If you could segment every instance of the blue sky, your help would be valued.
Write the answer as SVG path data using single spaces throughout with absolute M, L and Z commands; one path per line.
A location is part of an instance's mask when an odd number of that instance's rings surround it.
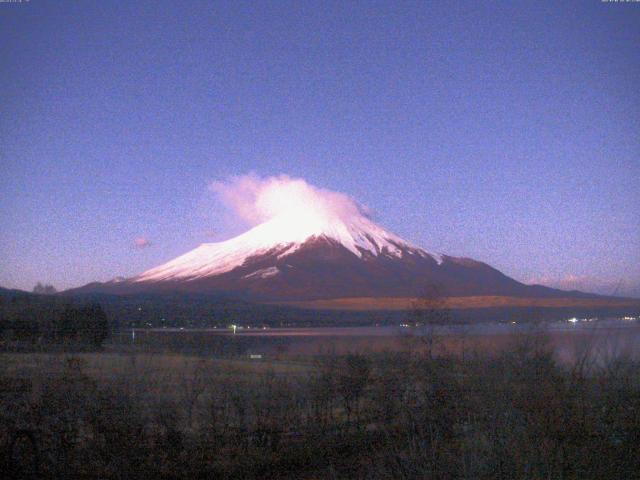
M 622 292 L 640 295 L 640 38 L 640 3 L 565 2 L 73 2 L 36 0 L 0 5 L 0 253 L 0 285 L 30 289 L 38 280 L 63 288 L 139 273 L 205 242 L 223 239 L 240 230 L 207 187 L 213 181 L 251 172 L 261 176 L 287 174 L 323 188 L 345 192 L 371 208 L 378 223 L 413 242 L 436 251 L 483 260 L 519 280 L 610 292 L 621 280 Z M 145 249 L 135 245 L 136 238 L 149 241 Z

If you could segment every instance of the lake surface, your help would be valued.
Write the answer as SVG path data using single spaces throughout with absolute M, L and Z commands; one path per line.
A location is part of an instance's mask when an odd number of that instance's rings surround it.
M 640 328 L 640 318 L 631 317 L 627 319 L 610 318 L 604 319 L 574 319 L 554 322 L 534 323 L 503 323 L 494 323 L 488 322 L 473 324 L 436 325 L 431 327 L 397 326 L 320 327 L 263 328 L 259 327 L 237 327 L 235 331 L 231 328 L 213 328 L 199 329 L 169 328 L 135 329 L 136 333 L 149 331 L 179 334 L 187 332 L 193 333 L 198 332 L 209 334 L 242 336 L 277 337 L 299 336 L 308 337 L 383 337 L 403 335 L 423 335 L 427 334 L 446 335 L 490 335 L 539 332 L 561 332 L 594 333 L 608 331 L 634 331 Z
M 470 351 L 485 354 L 495 354 L 510 348 L 526 338 L 544 339 L 553 350 L 559 361 L 570 362 L 587 350 L 602 361 L 622 355 L 640 359 L 640 319 L 629 319 L 610 318 L 597 320 L 577 319 L 537 324 L 527 323 L 485 323 L 428 327 L 377 326 L 359 327 L 295 328 L 236 328 L 236 332 L 227 328 L 193 329 L 168 328 L 156 329 L 138 329 L 122 333 L 114 343 L 151 351 L 172 351 L 197 355 L 226 356 L 237 356 L 259 354 L 266 358 L 297 356 L 394 351 L 420 348 L 422 336 L 434 334 L 437 338 L 437 347 L 441 352 L 449 354 L 465 354 Z

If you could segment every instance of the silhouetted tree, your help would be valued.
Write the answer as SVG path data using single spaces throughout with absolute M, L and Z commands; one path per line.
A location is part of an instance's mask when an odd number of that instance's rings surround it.
M 109 323 L 106 315 L 100 304 L 92 304 L 82 308 L 83 325 L 81 329 L 84 339 L 89 342 L 95 347 L 100 348 L 109 335 Z
M 43 284 L 39 282 L 34 286 L 33 291 L 33 293 L 39 294 L 50 295 L 57 293 L 57 291 L 55 287 L 51 285 L 47 284 L 48 285 L 43 285 Z
M 88 343 L 94 347 L 99 348 L 109 335 L 109 323 L 106 315 L 100 304 L 91 304 L 80 308 L 67 304 L 64 308 L 58 315 L 53 330 L 53 339 L 57 341 L 74 341 L 78 340 Z
M 425 347 L 428 357 L 433 358 L 437 344 L 439 339 L 435 331 L 437 326 L 450 324 L 452 319 L 450 310 L 447 305 L 446 298 L 442 289 L 436 285 L 431 285 L 426 288 L 421 296 L 413 301 L 412 307 L 409 313 L 409 323 L 422 329 L 420 335 L 417 337 Z
M 359 425 L 360 417 L 359 403 L 369 379 L 371 367 L 369 359 L 363 355 L 351 354 L 346 357 L 344 368 L 338 378 L 338 389 L 343 399 L 345 410 L 349 420 L 354 412 L 356 419 Z
M 78 310 L 71 305 L 67 304 L 58 316 L 55 323 L 54 330 L 54 339 L 57 341 L 62 341 L 66 339 L 73 339 L 77 338 L 79 318 L 78 320 L 79 313 Z

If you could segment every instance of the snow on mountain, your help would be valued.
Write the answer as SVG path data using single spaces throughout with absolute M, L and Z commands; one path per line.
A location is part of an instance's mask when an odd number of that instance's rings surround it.
M 506 296 L 534 298 L 585 295 L 578 292 L 569 293 L 540 286 L 522 284 L 487 264 L 470 259 L 430 253 L 381 228 L 371 220 L 365 208 L 348 195 L 315 187 L 302 180 L 283 176 L 263 178 L 250 175 L 234 178 L 226 182 L 214 182 L 212 188 L 238 217 L 254 227 L 239 236 L 223 242 L 203 244 L 188 253 L 130 279 L 103 283 L 94 283 L 75 289 L 74 293 L 100 293 L 121 294 L 150 293 L 161 294 L 180 293 L 221 295 L 253 301 L 264 302 L 351 298 L 409 298 L 423 295 L 433 287 L 449 296 Z
M 191 280 L 218 275 L 228 272 L 244 264 L 248 258 L 267 253 L 276 253 L 279 259 L 292 254 L 308 241 L 314 238 L 323 238 L 335 241 L 360 258 L 366 255 L 378 256 L 383 255 L 400 258 L 407 252 L 424 257 L 431 257 L 439 263 L 443 261 L 441 255 L 428 253 L 380 227 L 363 215 L 351 215 L 346 219 L 320 208 L 303 209 L 291 209 L 255 227 L 241 235 L 223 242 L 203 244 L 195 249 L 165 264 L 147 271 L 131 280 L 135 282 L 178 281 Z M 250 274 L 265 278 L 278 274 L 278 269 L 267 269 Z

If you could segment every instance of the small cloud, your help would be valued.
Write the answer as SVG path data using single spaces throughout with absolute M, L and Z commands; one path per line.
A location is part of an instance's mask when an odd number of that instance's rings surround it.
M 152 243 L 148 238 L 144 237 L 138 237 L 134 239 L 134 243 L 135 247 L 139 249 L 143 249 L 151 246 L 153 244 Z

